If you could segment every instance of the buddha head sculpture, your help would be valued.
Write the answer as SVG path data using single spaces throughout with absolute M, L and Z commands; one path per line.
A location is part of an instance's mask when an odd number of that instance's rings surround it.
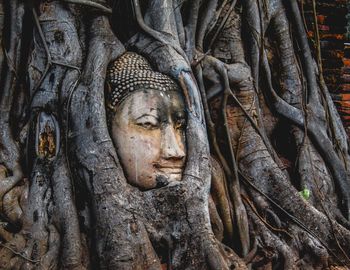
M 127 52 L 110 64 L 107 72 L 106 87 L 106 100 L 108 123 L 110 133 L 126 177 L 129 183 L 143 190 L 165 186 L 171 182 L 181 180 L 185 163 L 186 153 L 185 137 L 186 117 L 185 107 L 181 91 L 177 84 L 169 77 L 153 70 L 145 58 L 135 53 Z

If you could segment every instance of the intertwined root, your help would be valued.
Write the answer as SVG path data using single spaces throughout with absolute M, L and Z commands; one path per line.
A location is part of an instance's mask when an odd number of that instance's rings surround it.
M 28 10 L 34 28 L 33 47 L 21 48 L 23 5 L 14 0 L 5 4 L 10 14 L 5 31 L 10 40 L 5 41 L 6 54 L 0 54 L 1 68 L 7 64 L 1 96 L 0 163 L 7 167 L 0 167 L 0 210 L 2 214 L 0 268 L 12 269 L 83 269 L 90 265 L 85 258 L 92 257 L 101 267 L 159 269 L 161 264 L 153 245 L 165 242 L 174 255 L 174 268 L 184 268 L 245 269 L 247 264 L 262 268 L 307 269 L 320 269 L 346 261 L 350 245 L 349 223 L 336 206 L 344 199 L 346 209 L 346 185 L 342 185 L 345 172 L 341 162 L 349 163 L 344 137 L 325 88 L 317 86 L 316 73 L 306 49 L 300 56 L 304 66 L 299 66 L 290 33 L 290 21 L 280 0 L 263 1 L 247 0 L 243 4 L 249 30 L 255 37 L 251 51 L 247 53 L 243 47 L 241 16 L 234 8 L 236 1 L 183 1 L 174 9 L 175 1 L 149 0 L 153 3 L 143 10 L 138 0 L 132 2 L 136 16 L 135 21 L 140 29 L 127 29 L 132 33 L 139 31 L 136 39 L 130 42 L 163 72 L 175 77 L 183 88 L 189 113 L 188 143 L 190 156 L 182 187 L 170 187 L 167 193 L 146 195 L 128 186 L 106 129 L 103 87 L 108 63 L 124 52 L 124 47 L 115 36 L 106 17 L 100 15 L 113 10 L 92 2 L 74 0 L 75 4 L 64 4 L 60 1 L 37 3 L 34 10 Z M 26 111 L 24 104 L 15 100 L 14 90 L 18 85 L 16 72 L 28 71 L 30 93 L 27 118 L 34 123 L 42 111 L 57 119 L 56 134 L 62 135 L 62 144 L 43 158 L 34 157 L 31 181 L 23 180 L 19 147 L 9 125 L 12 103 L 19 103 L 18 111 Z M 198 90 L 188 63 L 193 64 L 203 103 L 214 155 L 218 161 L 212 182 L 212 195 L 218 210 L 215 216 L 217 236 L 234 249 L 236 254 L 215 239 L 210 226 L 207 207 L 210 178 L 209 152 Z M 298 155 L 290 157 L 277 146 L 287 138 L 274 138 L 276 125 L 283 126 Z M 303 108 L 303 87 L 300 79 L 304 74 L 310 90 L 310 104 Z M 292 18 L 298 22 L 294 2 L 285 1 L 289 6 Z M 270 46 L 275 39 L 277 50 L 263 48 L 267 34 Z M 294 31 L 303 46 L 306 40 L 300 39 L 301 27 Z M 327 114 L 331 116 L 335 129 L 329 129 Z M 341 145 L 333 146 L 328 130 Z M 89 253 L 93 240 L 97 240 L 96 249 Z M 32 128 L 26 136 L 38 138 Z M 320 105 L 320 92 L 327 108 Z M 91 5 L 85 9 L 75 6 L 87 4 Z M 19 55 L 28 50 L 31 57 Z M 244 61 L 249 57 L 253 69 Z M 337 156 L 342 151 L 344 161 Z M 25 64 L 18 70 L 20 60 Z M 73 190 L 72 183 L 81 190 Z M 279 80 L 272 80 L 276 73 Z M 82 227 L 88 234 L 81 234 Z M 268 25 L 270 31 L 261 28 Z M 183 187 L 187 193 L 183 198 Z M 25 87 L 16 89 L 23 92 Z

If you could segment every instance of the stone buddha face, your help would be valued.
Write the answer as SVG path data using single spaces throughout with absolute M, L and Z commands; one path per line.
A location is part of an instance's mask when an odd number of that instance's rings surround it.
M 129 183 L 140 188 L 142 190 L 146 190 L 164 186 L 172 182 L 181 180 L 185 163 L 186 153 L 185 137 L 186 119 L 185 107 L 182 95 L 179 90 L 162 88 L 158 88 L 167 86 L 153 82 L 156 84 L 141 83 L 131 92 L 125 96 L 124 91 L 128 91 L 127 87 L 132 87 L 136 84 L 131 83 L 123 90 L 121 87 L 121 94 L 122 100 L 117 102 L 114 106 L 114 112 L 110 118 L 109 125 L 111 136 L 115 146 L 127 179 Z

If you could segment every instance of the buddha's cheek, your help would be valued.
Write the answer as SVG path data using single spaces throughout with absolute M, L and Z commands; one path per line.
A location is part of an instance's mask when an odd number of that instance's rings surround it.
M 148 189 L 156 187 L 156 173 L 154 165 L 159 159 L 159 140 L 155 137 L 144 135 L 139 137 L 134 137 L 134 143 L 135 151 L 137 154 L 134 159 L 135 164 L 134 164 L 133 178 L 131 178 L 135 180 L 135 185 L 143 189 Z
M 123 168 L 129 183 L 144 190 L 156 187 L 156 173 L 154 165 L 159 160 L 160 146 L 160 133 L 158 137 L 157 132 L 145 132 L 129 129 L 124 132 L 119 132 L 117 139 L 117 147 L 118 155 L 123 166 Z

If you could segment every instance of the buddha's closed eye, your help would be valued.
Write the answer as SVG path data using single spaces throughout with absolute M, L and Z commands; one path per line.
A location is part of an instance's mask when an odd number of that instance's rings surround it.
M 149 115 L 144 115 L 140 117 L 136 120 L 136 123 L 137 125 L 146 129 L 151 130 L 159 128 L 159 121 L 155 116 Z

